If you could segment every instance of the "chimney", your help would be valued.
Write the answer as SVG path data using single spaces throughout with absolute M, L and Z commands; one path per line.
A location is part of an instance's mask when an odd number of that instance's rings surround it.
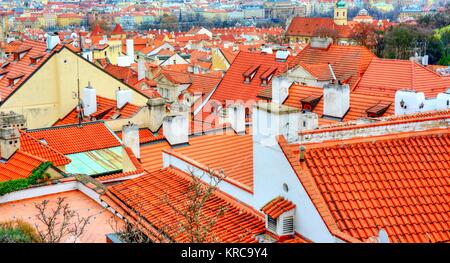
M 311 48 L 315 48 L 326 49 L 331 45 L 333 41 L 332 38 L 326 37 L 313 37 L 311 38 L 311 42 L 310 44 Z
M 292 84 L 292 81 L 288 81 L 290 80 L 285 76 L 276 76 L 278 77 L 273 77 L 272 82 L 272 102 L 278 104 L 282 104 L 287 98 L 289 94 L 289 88 Z
M 302 144 L 299 149 L 299 161 L 302 162 L 305 160 L 305 149 L 306 149 Z
M 129 89 L 127 89 L 121 90 L 120 87 L 119 88 L 116 92 L 116 98 L 117 108 L 120 109 L 127 103 L 131 103 L 132 99 L 132 91 Z
M 134 59 L 134 40 L 132 39 L 127 39 L 126 42 L 126 46 L 127 56 L 129 57 L 130 63 L 133 63 Z
M 337 118 L 342 120 L 348 111 L 350 106 L 350 89 L 348 84 L 333 83 L 324 85 L 323 92 L 324 96 L 324 102 L 323 115 L 328 117 Z
M 179 145 L 183 144 L 188 143 L 189 123 L 188 119 L 186 115 L 181 113 L 175 113 L 164 117 L 163 122 L 163 132 L 164 136 L 171 146 Z
M 420 112 L 424 110 L 424 105 L 426 101 L 425 94 L 422 92 L 417 92 L 413 90 L 398 90 L 395 94 L 395 115 L 406 114 Z M 442 102 L 438 99 L 436 104 L 441 105 Z M 438 97 L 442 99 L 442 95 Z
M 144 59 L 138 56 L 138 69 L 137 67 L 138 75 L 138 81 L 139 81 L 145 78 L 146 76 L 146 72 L 145 63 Z
M 25 115 L 15 113 L 14 111 L 10 111 L 9 113 L 0 112 L 0 127 L 5 128 L 12 128 L 25 129 L 26 127 L 26 120 L 24 116 Z
M 260 101 L 253 106 L 252 115 L 252 121 L 253 141 L 268 146 L 277 145 L 276 136 L 283 135 L 289 143 L 298 139 L 298 133 L 300 129 L 300 122 L 299 122 L 301 113 L 299 109 L 285 105 Z
M 157 132 L 161 126 L 163 122 L 163 119 L 166 113 L 166 100 L 160 97 L 156 98 L 152 98 L 148 100 L 147 105 L 149 109 L 150 121 L 149 120 L 150 125 L 149 129 L 153 132 Z
M 140 159 L 140 145 L 139 130 L 139 126 L 135 124 L 129 122 L 128 124 L 122 126 L 122 139 L 123 143 L 125 146 L 130 148 L 135 156 L 139 159 Z
M 298 131 L 313 130 L 318 128 L 318 116 L 316 113 L 312 112 L 309 112 L 305 111 L 307 112 L 302 112 L 302 114 L 300 116 L 300 130 Z
M 238 134 L 245 134 L 246 127 L 245 122 L 246 124 L 245 111 L 245 106 L 239 103 L 235 104 L 228 107 L 228 111 L 229 121 L 233 130 Z
M 97 104 L 96 91 L 92 86 L 91 88 L 90 82 L 89 82 L 87 87 L 84 87 L 83 92 L 83 100 L 84 114 L 85 116 L 89 116 L 97 111 Z
M 55 46 L 59 44 L 60 44 L 60 39 L 57 33 L 53 33 L 55 34 L 48 35 L 47 40 L 47 51 L 52 51 Z
M 5 160 L 8 160 L 20 147 L 20 134 L 18 128 L 8 127 L 6 128 L 0 128 L 0 157 Z

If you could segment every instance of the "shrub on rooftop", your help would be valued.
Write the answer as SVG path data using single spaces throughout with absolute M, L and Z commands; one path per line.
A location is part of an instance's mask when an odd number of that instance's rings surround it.
M 37 232 L 35 228 L 30 224 L 24 221 L 20 220 L 14 220 L 12 221 L 0 222 L 0 243 L 40 243 L 41 241 Z
M 32 171 L 31 175 L 28 178 L 16 179 L 4 182 L 0 182 L 0 196 L 12 192 L 24 189 L 29 187 L 29 186 L 44 182 L 45 181 L 49 179 L 50 175 L 44 172 L 51 166 L 51 162 L 44 162 Z

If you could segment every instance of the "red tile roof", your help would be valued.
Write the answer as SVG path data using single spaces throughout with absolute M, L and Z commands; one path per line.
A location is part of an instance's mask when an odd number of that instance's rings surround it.
M 32 130 L 27 130 L 26 132 L 38 140 L 43 140 L 51 147 L 64 154 L 70 154 L 107 148 L 113 147 L 122 145 L 121 143 L 115 135 L 103 122 L 97 121 L 98 122 L 83 123 L 81 126 L 75 125 L 57 126 L 48 128 Z
M 0 162 L 0 182 L 2 182 L 17 179 L 26 178 L 31 175 L 32 171 L 45 161 L 45 160 L 18 149 L 6 162 Z
M 160 128 L 158 132 L 155 135 L 150 129 L 146 128 L 143 128 L 139 129 L 139 138 L 140 144 L 142 144 L 160 140 L 162 140 L 164 137 L 162 128 Z M 122 138 L 122 132 L 120 131 L 115 133 L 118 134 L 116 135 L 120 138 Z
M 257 96 L 258 92 L 265 88 L 262 84 L 260 77 L 266 70 L 272 67 L 276 67 L 277 69 L 275 76 L 287 69 L 287 63 L 276 61 L 274 54 L 255 53 L 243 52 L 241 51 L 236 57 L 212 96 L 210 100 L 216 100 L 223 102 L 226 100 L 241 100 L 245 101 L 252 100 L 258 100 Z M 259 66 L 259 67 L 255 75 L 249 83 L 244 83 L 244 79 L 243 74 L 251 67 L 256 67 Z M 270 85 L 269 81 L 268 85 Z
M 324 65 L 330 64 L 338 80 L 347 81 L 351 87 L 355 86 L 360 78 L 366 70 L 372 60 L 377 58 L 368 48 L 361 46 L 344 46 L 331 44 L 328 49 L 324 49 L 312 48 L 311 45 L 306 46 L 295 58 L 290 61 L 289 67 L 293 68 L 299 65 L 303 65 L 307 67 L 307 70 L 316 75 L 322 79 L 329 76 L 324 67 Z
M 369 64 L 366 71 L 359 82 L 353 90 L 355 92 L 367 94 L 377 95 L 381 93 L 387 96 L 394 96 L 396 91 L 402 89 L 412 89 L 418 92 L 424 92 L 426 97 L 435 97 L 438 93 L 446 91 L 450 86 L 450 77 L 444 77 L 429 69 L 415 62 L 402 60 L 376 59 Z
M 34 138 L 34 137 L 24 131 L 20 131 L 20 150 L 26 152 L 30 154 L 38 157 L 44 160 L 50 161 L 55 166 L 62 166 L 67 164 L 71 162 L 71 160 L 58 151 Z
M 366 241 L 377 236 L 380 229 L 385 229 L 391 242 L 450 242 L 450 221 L 448 211 L 450 211 L 450 194 L 448 186 L 450 179 L 450 129 L 436 129 L 417 132 L 407 132 L 400 134 L 336 141 L 306 147 L 304 162 L 299 162 L 299 145 L 287 145 L 284 139 L 280 138 L 280 145 L 319 212 L 332 233 L 343 233 L 361 241 Z
M 111 120 L 114 115 L 120 114 L 118 118 L 129 118 L 135 115 L 135 114 L 142 108 L 131 103 L 127 103 L 120 109 L 117 108 L 117 100 L 108 99 L 103 97 L 97 96 L 97 112 L 94 113 L 89 117 L 86 116 L 83 120 L 83 122 L 88 122 L 94 120 Z M 75 124 L 79 122 L 78 116 L 79 112 L 78 108 L 74 108 L 70 113 L 63 118 L 57 121 L 54 125 L 55 126 L 70 124 Z
M 249 192 L 253 192 L 253 144 L 251 135 L 202 135 L 204 136 L 191 137 L 189 141 L 189 146 L 170 149 L 166 148 L 165 152 L 169 153 L 190 162 L 194 165 L 198 165 L 218 171 L 222 170 L 226 176 L 225 180 Z
M 350 93 L 350 108 L 348 112 L 344 117 L 344 121 L 354 120 L 365 117 L 368 117 L 367 110 L 372 107 L 381 103 L 393 103 L 394 99 L 391 97 L 368 95 L 361 94 L 357 93 Z M 319 96 L 323 95 L 323 88 L 316 87 L 302 86 L 295 84 L 290 87 L 289 91 L 289 95 L 283 104 L 293 107 L 301 109 L 302 107 L 300 100 L 306 98 L 310 96 Z M 313 112 L 317 113 L 319 117 L 319 124 L 329 123 L 329 120 L 325 120 L 322 118 L 320 118 L 323 114 L 323 103 L 324 99 L 322 97 L 315 107 Z M 394 106 L 390 105 L 384 115 L 384 116 L 393 115 L 394 113 Z
M 107 64 L 103 69 L 107 72 L 128 85 L 149 98 L 160 97 L 159 93 L 153 88 L 156 87 L 156 83 L 152 80 L 145 78 L 138 81 L 138 73 L 130 68 L 118 66 L 117 65 Z M 142 87 L 144 83 L 146 87 L 144 90 Z
M 36 41 L 28 40 L 24 40 L 23 43 L 16 49 L 28 50 L 25 54 L 19 61 L 15 61 L 14 55 L 10 55 L 6 61 L 7 65 L 2 69 L 9 72 L 0 81 L 0 97 L 1 101 L 5 101 L 6 98 L 11 94 L 34 72 L 51 56 L 52 52 L 46 52 L 47 46 L 45 42 Z M 36 63 L 32 64 L 32 57 L 41 56 L 42 54 L 46 54 Z M 21 77 L 17 82 L 11 86 L 9 80 L 17 77 Z
M 317 30 L 322 28 L 335 31 L 338 37 L 343 38 L 349 38 L 351 35 L 351 28 L 346 25 L 336 25 L 333 18 L 306 17 L 294 17 L 288 27 L 286 31 L 286 36 L 298 36 L 311 37 L 319 35 Z
M 125 33 L 120 24 L 118 23 L 117 23 L 114 28 L 112 32 L 111 31 L 111 35 L 120 35 Z
M 262 212 L 274 219 L 278 218 L 282 214 L 295 208 L 295 206 L 296 205 L 280 196 L 275 198 L 269 202 L 263 207 L 261 209 Z
M 189 175 L 179 170 L 171 168 L 156 171 L 122 183 L 108 187 L 108 191 L 101 198 L 114 208 L 118 206 L 130 213 L 133 209 L 145 218 L 145 222 L 150 224 L 142 224 L 149 231 L 155 234 L 149 236 L 156 242 L 165 240 L 159 235 L 161 231 L 171 239 L 177 242 L 189 242 L 190 240 L 186 232 L 179 230 L 181 225 L 187 224 L 186 219 L 164 202 L 165 195 L 170 203 L 179 209 L 183 210 L 187 207 L 185 203 L 188 199 L 189 187 L 192 181 Z M 207 241 L 232 242 L 256 242 L 255 235 L 264 232 L 265 228 L 263 219 L 252 210 L 244 206 L 217 190 L 205 202 L 199 221 L 207 223 L 214 219 L 211 214 L 215 215 L 220 209 L 225 209 L 224 215 L 219 217 L 207 237 Z M 145 203 L 144 209 L 140 203 Z M 154 226 L 152 230 L 149 225 Z

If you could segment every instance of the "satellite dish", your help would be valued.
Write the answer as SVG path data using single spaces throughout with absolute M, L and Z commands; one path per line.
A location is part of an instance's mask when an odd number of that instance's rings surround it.
M 389 238 L 387 233 L 384 229 L 380 229 L 378 235 L 378 242 L 381 243 L 390 243 Z

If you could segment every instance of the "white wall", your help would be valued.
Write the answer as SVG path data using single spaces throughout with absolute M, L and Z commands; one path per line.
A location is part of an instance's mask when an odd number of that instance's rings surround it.
M 264 146 L 256 142 L 254 146 L 254 196 L 251 204 L 255 209 L 259 210 L 266 204 L 274 198 L 278 196 L 282 196 L 292 202 L 296 205 L 294 226 L 296 231 L 305 237 L 315 242 L 335 242 L 336 238 L 330 234 L 326 226 L 292 168 L 290 164 L 284 155 L 278 144 L 271 147 Z M 289 189 L 287 193 L 282 189 L 285 182 Z

